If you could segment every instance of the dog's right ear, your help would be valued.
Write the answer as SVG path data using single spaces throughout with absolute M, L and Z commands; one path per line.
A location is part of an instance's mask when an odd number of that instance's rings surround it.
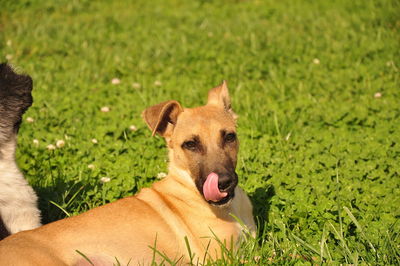
M 173 132 L 171 132 L 177 121 L 178 115 L 184 110 L 177 101 L 171 100 L 149 107 L 143 111 L 142 116 L 144 120 L 151 130 L 153 137 L 157 133 L 163 137 L 167 137 Z
M 222 84 L 212 89 L 208 92 L 208 100 L 207 105 L 214 105 L 224 109 L 226 111 L 231 114 L 235 121 L 239 117 L 234 113 L 232 108 L 231 106 L 231 102 L 230 98 L 226 81 L 224 80 Z

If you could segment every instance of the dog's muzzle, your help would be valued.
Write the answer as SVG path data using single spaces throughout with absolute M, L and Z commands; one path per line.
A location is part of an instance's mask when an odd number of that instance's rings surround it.
M 237 187 L 238 179 L 237 175 L 234 171 L 232 174 L 224 173 L 211 172 L 206 178 L 202 186 L 202 192 L 205 199 L 207 201 L 211 204 L 218 205 L 222 205 L 228 203 L 234 196 L 234 192 L 236 185 Z

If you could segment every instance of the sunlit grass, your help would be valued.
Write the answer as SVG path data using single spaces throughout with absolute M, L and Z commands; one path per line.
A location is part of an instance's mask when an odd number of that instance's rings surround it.
M 31 74 L 34 80 L 34 104 L 29 110 L 20 131 L 18 161 L 27 178 L 38 193 L 44 222 L 54 221 L 133 194 L 157 180 L 157 176 L 167 171 L 166 152 L 162 138 L 153 138 L 139 116 L 145 107 L 174 98 L 189 107 L 205 103 L 207 90 L 228 79 L 234 110 L 239 116 L 238 129 L 241 145 L 237 170 L 241 184 L 251 197 L 260 231 L 255 239 L 248 242 L 235 252 L 227 250 L 225 256 L 214 264 L 308 264 L 335 263 L 399 264 L 400 172 L 400 100 L 399 81 L 400 55 L 399 51 L 400 3 L 394 0 L 374 1 L 232 1 L 45 1 L 0 1 L 0 59 L 9 61 L 19 69 Z

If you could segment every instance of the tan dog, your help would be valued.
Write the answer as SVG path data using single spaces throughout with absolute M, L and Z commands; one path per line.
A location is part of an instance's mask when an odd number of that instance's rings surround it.
M 169 151 L 169 173 L 167 177 L 148 188 L 143 189 L 136 195 L 99 207 L 77 216 L 51 223 L 34 230 L 17 233 L 0 242 L 0 265 L 90 265 L 80 253 L 84 254 L 94 265 L 112 265 L 117 259 L 123 266 L 129 262 L 133 265 L 152 263 L 154 251 L 151 247 L 155 247 L 161 253 L 174 260 L 180 259 L 178 263 L 186 263 L 190 260 L 185 242 L 186 237 L 195 256 L 194 262 L 202 262 L 204 258 L 217 258 L 221 249 L 213 234 L 230 246 L 232 240 L 236 242 L 244 230 L 231 214 L 239 218 L 252 233 L 255 229 L 251 204 L 246 194 L 237 186 L 238 180 L 235 169 L 239 144 L 236 135 L 235 115 L 231 108 L 227 86 L 225 82 L 209 92 L 207 105 L 191 109 L 183 108 L 177 101 L 167 101 L 146 109 L 143 113 L 144 119 L 154 134 L 158 134 L 165 138 Z M 155 261 L 161 261 L 161 256 L 156 252 Z

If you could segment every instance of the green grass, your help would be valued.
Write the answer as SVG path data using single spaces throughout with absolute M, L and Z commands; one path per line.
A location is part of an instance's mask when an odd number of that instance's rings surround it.
M 27 178 L 38 193 L 44 222 L 50 222 L 132 194 L 155 181 L 158 173 L 166 171 L 166 153 L 162 138 L 153 138 L 140 117 L 141 111 L 148 106 L 169 99 L 176 99 L 187 107 L 203 104 L 208 90 L 226 79 L 229 83 L 234 110 L 240 115 L 238 132 L 241 143 L 238 169 L 240 182 L 252 199 L 260 231 L 258 239 L 247 243 L 237 254 L 226 252 L 227 256 L 215 264 L 303 264 L 340 263 L 389 265 L 400 263 L 400 84 L 400 4 L 397 0 L 365 1 L 358 0 L 312 1 L 236 1 L 232 0 L 210 1 L 116 1 L 36 0 L 8 1 L 0 0 L 0 61 L 7 60 L 34 78 L 34 103 L 25 116 L 35 118 L 33 123 L 23 123 L 20 131 L 18 161 Z M 50 151 L 45 147 L 61 139 L 65 141 L 65 147 Z M 122 82 L 116 86 L 111 83 L 112 78 L 119 78 Z M 99 112 L 102 106 L 110 106 L 111 112 Z M 104 176 L 112 178 L 109 183 L 100 183 Z M 138 131 L 129 131 L 130 125 L 135 125 Z M 38 145 L 33 144 L 34 139 L 40 140 Z

